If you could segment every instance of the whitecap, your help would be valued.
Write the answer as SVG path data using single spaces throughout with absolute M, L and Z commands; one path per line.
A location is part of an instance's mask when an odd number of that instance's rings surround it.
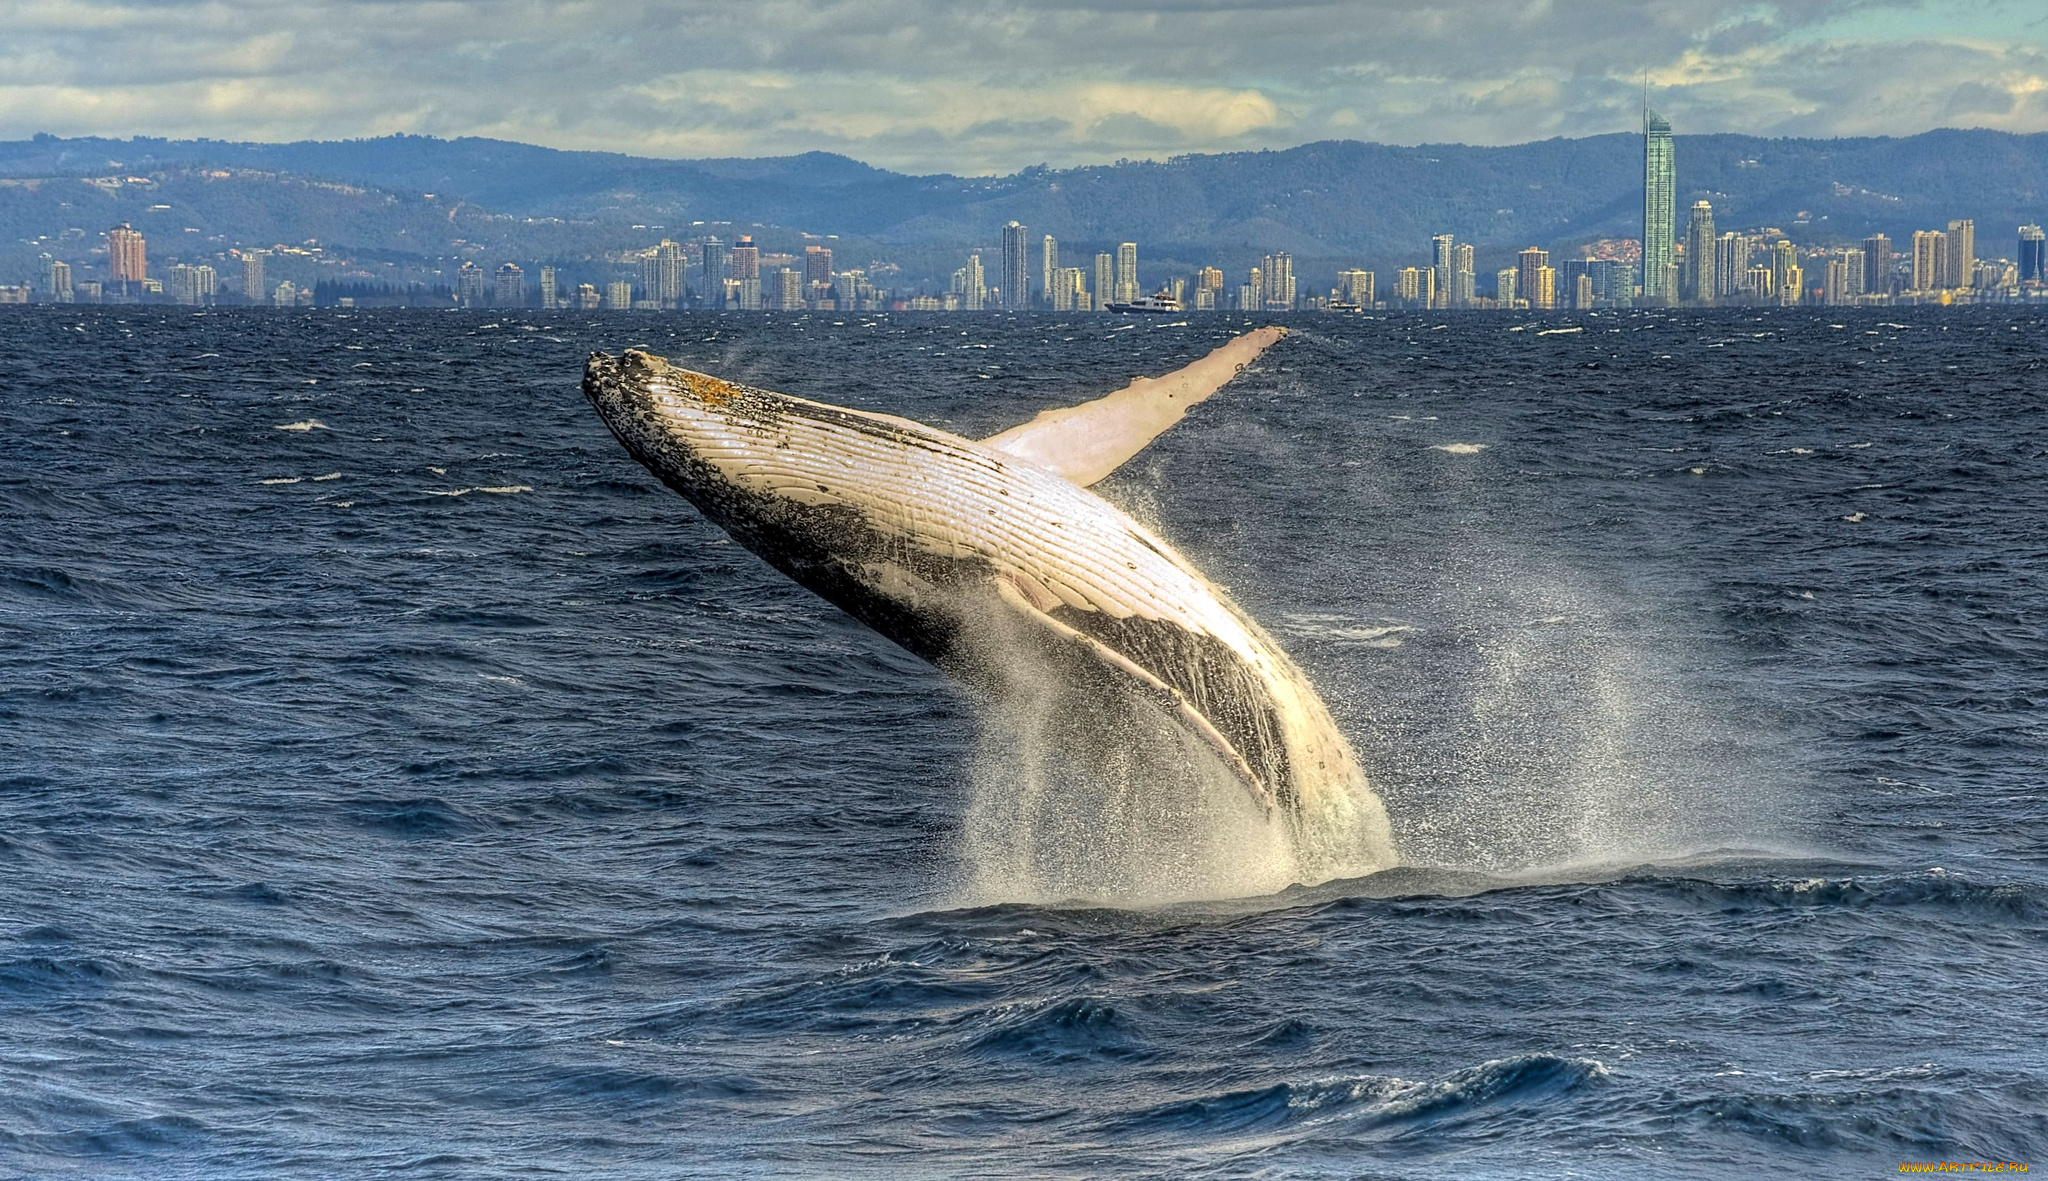
M 1867 520 L 1867 514 L 1858 510 L 1856 513 L 1842 517 L 1841 519 L 1847 522 L 1854 523 L 1860 523 Z
M 1489 445 L 1481 443 L 1458 442 L 1453 443 L 1434 445 L 1433 449 L 1456 455 L 1474 455 L 1488 449 Z
M 323 482 L 335 480 L 342 478 L 343 473 L 339 472 L 334 472 L 323 475 L 313 477 L 314 482 Z
M 279 477 L 259 480 L 258 483 L 262 485 L 280 485 L 295 484 L 301 482 L 302 477 Z
M 1583 327 L 1575 326 L 1573 327 L 1541 330 L 1536 334 L 1539 336 L 1580 333 L 1584 331 Z
M 326 430 L 331 428 L 318 420 L 308 419 L 297 422 L 277 425 L 272 428 L 283 431 L 306 432 L 314 430 Z
M 529 492 L 533 490 L 531 486 L 521 485 L 508 485 L 506 486 L 480 486 L 471 490 L 480 492 L 505 495 Z

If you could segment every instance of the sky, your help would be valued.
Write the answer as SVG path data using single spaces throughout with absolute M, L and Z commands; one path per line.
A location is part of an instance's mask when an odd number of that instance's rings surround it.
M 0 0 L 0 139 L 52 134 L 260 140 L 337 139 L 398 133 L 490 136 L 556 147 L 675 157 L 783 155 L 825 149 L 898 171 L 976 175 L 1191 153 L 1276 148 L 1338 137 L 1396 143 L 1504 144 L 1638 128 L 1644 84 L 1677 131 L 1804 136 L 1911 134 L 1941 126 L 2048 132 L 2048 0 L 1784 0 L 1778 4 L 1693 0 L 751 0 Z

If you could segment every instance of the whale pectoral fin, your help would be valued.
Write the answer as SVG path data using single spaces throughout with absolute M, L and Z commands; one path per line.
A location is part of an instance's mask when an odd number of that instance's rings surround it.
M 1043 466 L 1082 486 L 1092 485 L 1114 471 L 1183 417 L 1190 407 L 1208 398 L 1286 333 L 1286 329 L 1271 325 L 1237 337 L 1192 364 L 1158 378 L 1140 378 L 1106 397 L 1071 407 L 1044 411 L 1027 423 L 982 440 L 989 447 Z
M 1034 595 L 1032 586 L 1002 575 L 995 580 L 999 598 L 1021 616 L 1051 633 L 1057 638 L 1093 657 L 1098 663 L 1134 681 L 1156 699 L 1171 708 L 1178 718 L 1206 743 L 1238 777 L 1256 801 L 1270 815 L 1276 807 L 1274 796 L 1231 742 L 1179 691 L 1115 650 L 1046 613 L 1034 602 L 1043 592 Z

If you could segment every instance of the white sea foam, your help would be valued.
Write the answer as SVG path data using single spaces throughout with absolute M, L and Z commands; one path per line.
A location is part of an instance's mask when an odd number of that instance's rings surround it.
M 1539 331 L 1536 335 L 1541 336 L 1580 333 L 1584 331 L 1583 327 L 1574 326 L 1566 328 L 1547 329 Z
M 309 419 L 291 423 L 277 425 L 273 429 L 284 431 L 301 432 L 331 429 L 324 423 L 314 419 Z
M 257 482 L 261 485 L 282 485 L 295 484 L 302 481 L 303 477 L 276 477 L 263 479 Z
M 1433 449 L 1456 455 L 1475 455 L 1489 448 L 1488 444 L 1464 442 L 1434 445 Z
M 341 479 L 344 474 L 340 472 L 333 472 L 312 478 L 317 482 L 326 482 Z

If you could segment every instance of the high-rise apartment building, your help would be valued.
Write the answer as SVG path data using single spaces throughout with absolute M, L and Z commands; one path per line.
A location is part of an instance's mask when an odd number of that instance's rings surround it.
M 1695 202 L 1688 225 L 1685 262 L 1680 295 L 1687 303 L 1712 304 L 1719 291 L 1717 240 L 1711 203 L 1704 199 Z
M 1041 278 L 1045 304 L 1057 307 L 1057 301 L 1054 296 L 1057 271 L 1061 271 L 1058 243 L 1054 236 L 1048 234 L 1043 236 L 1041 244 Z M 1070 306 L 1063 310 L 1075 310 Z
M 1447 304 L 1452 309 L 1470 308 L 1476 295 L 1475 253 L 1472 245 L 1467 243 L 1456 244 L 1453 252 L 1449 294 Z
M 1137 244 L 1132 241 L 1119 244 L 1116 256 L 1115 290 L 1117 302 L 1132 303 L 1143 294 L 1138 274 Z
M 779 267 L 772 272 L 771 278 L 769 306 L 777 310 L 790 311 L 803 310 L 806 306 L 806 273 L 791 267 Z
M 1504 309 L 1512 308 L 1519 298 L 1517 292 L 1520 273 L 1519 267 L 1501 268 L 1496 273 L 1495 299 L 1498 307 Z
M 1086 309 L 1083 302 L 1087 300 L 1086 279 L 1085 272 L 1080 268 L 1056 268 L 1051 272 L 1052 278 L 1046 290 L 1053 310 L 1068 312 Z
M 665 308 L 679 307 L 687 295 L 687 256 L 682 246 L 664 238 L 656 247 L 641 256 L 641 297 Z
M 277 307 L 293 307 L 297 304 L 298 288 L 289 279 L 277 285 L 272 294 L 271 301 Z
M 1863 240 L 1862 260 L 1863 276 L 1863 290 L 1865 294 L 1889 296 L 1892 285 L 1893 265 L 1893 248 L 1890 238 L 1883 234 L 1875 234 Z
M 700 300 L 703 306 L 714 309 L 724 308 L 726 300 L 726 281 L 730 276 L 730 261 L 727 246 L 716 236 L 703 238 L 699 244 L 700 264 L 699 270 Z
M 73 284 L 72 269 L 67 262 L 53 259 L 46 268 L 46 281 L 47 289 L 53 302 L 61 304 L 68 304 L 74 302 L 75 294 Z
M 1970 219 L 1952 220 L 1948 223 L 1948 255 L 1944 286 L 1951 289 L 1965 288 L 1973 285 L 1976 262 L 1974 247 L 1974 221 Z
M 1097 311 L 1106 310 L 1107 305 L 1116 298 L 1115 271 L 1115 257 L 1107 253 L 1100 252 L 1095 255 L 1092 294 L 1093 308 Z
M 1554 303 L 1554 289 L 1552 296 L 1539 302 L 1539 289 L 1542 271 L 1550 270 L 1548 252 L 1532 246 L 1521 252 L 1518 257 L 1518 273 L 1515 285 L 1515 296 L 1527 301 L 1527 306 L 1533 309 L 1551 307 Z
M 737 302 L 740 310 L 761 311 L 763 304 L 759 257 L 760 252 L 751 235 L 741 235 L 730 250 L 728 263 L 732 277 L 738 283 Z
M 524 307 L 527 299 L 527 291 L 523 269 L 512 263 L 507 262 L 496 269 L 492 305 L 502 307 Z
M 1003 229 L 1003 253 L 1000 291 L 1003 307 L 1015 311 L 1027 310 L 1031 305 L 1030 292 L 1028 239 L 1025 225 L 1012 220 Z
M 471 308 L 485 306 L 485 278 L 483 270 L 474 263 L 465 261 L 460 267 L 456 275 L 455 292 L 457 301 L 461 306 Z
M 543 265 L 540 271 L 541 306 L 545 309 L 554 309 L 559 306 L 559 293 L 557 288 L 556 269 L 552 266 Z
M 1428 306 L 1430 297 L 1433 293 L 1434 271 L 1430 268 L 1404 267 L 1396 272 L 1395 297 L 1399 303 L 1408 308 L 1423 308 Z
M 1913 236 L 1912 289 L 1921 292 L 1938 290 L 1947 277 L 1948 243 L 1946 234 L 1940 231 L 1915 231 Z
M 965 311 L 984 311 L 986 299 L 986 280 L 981 256 L 978 252 L 970 255 L 965 266 L 954 273 L 951 291 L 961 297 L 960 306 Z
M 1433 289 L 1431 307 L 1440 308 L 1451 306 L 1451 294 L 1453 282 L 1455 242 L 1453 234 L 1439 234 L 1432 237 L 1432 249 Z
M 108 232 L 109 254 L 109 277 L 115 283 L 142 283 L 147 277 L 146 242 L 141 233 L 125 224 Z
M 2018 240 L 2017 281 L 2022 284 L 2048 284 L 2048 236 L 2040 226 L 2030 224 L 2019 227 Z
M 269 291 L 266 282 L 266 264 L 270 253 L 265 250 L 243 250 L 237 252 L 241 270 L 241 291 L 245 300 L 258 303 L 263 302 Z
M 630 310 L 633 300 L 633 283 L 626 279 L 615 279 L 608 284 L 606 299 L 606 307 L 611 310 Z
M 1670 303 L 1676 295 L 1671 286 L 1673 277 L 1676 186 L 1674 145 L 1669 123 L 1645 106 L 1644 224 L 1642 241 L 1643 291 L 1645 303 Z
M 1798 303 L 1802 294 L 1803 276 L 1797 262 L 1797 252 L 1793 243 L 1785 239 L 1781 239 L 1772 246 L 1770 255 L 1773 284 L 1778 296 L 1778 303 L 1787 305 Z
M 803 280 L 806 288 L 814 284 L 831 285 L 834 277 L 833 260 L 833 251 L 828 247 L 808 244 L 805 248 Z
M 183 305 L 200 305 L 212 303 L 217 289 L 217 272 L 209 265 L 194 266 L 182 263 L 173 266 L 168 273 L 168 292 L 176 303 Z
M 1750 261 L 1753 241 L 1749 236 L 1732 232 L 1719 234 L 1714 241 L 1714 295 L 1717 301 L 1741 297 Z
M 1286 311 L 1293 310 L 1296 304 L 1298 292 L 1290 254 L 1283 251 L 1263 256 L 1261 271 L 1264 289 L 1262 299 L 1263 310 Z
M 1194 304 L 1195 310 L 1222 310 L 1224 306 L 1224 274 L 1218 267 L 1206 266 L 1197 271 Z
M 1827 259 L 1824 282 L 1824 302 L 1830 306 L 1840 306 L 1853 303 L 1849 278 L 1851 267 L 1850 261 L 1845 256 Z
M 1375 300 L 1375 275 L 1372 271 L 1361 269 L 1350 269 L 1339 272 L 1337 293 L 1342 300 L 1363 309 L 1371 308 Z

